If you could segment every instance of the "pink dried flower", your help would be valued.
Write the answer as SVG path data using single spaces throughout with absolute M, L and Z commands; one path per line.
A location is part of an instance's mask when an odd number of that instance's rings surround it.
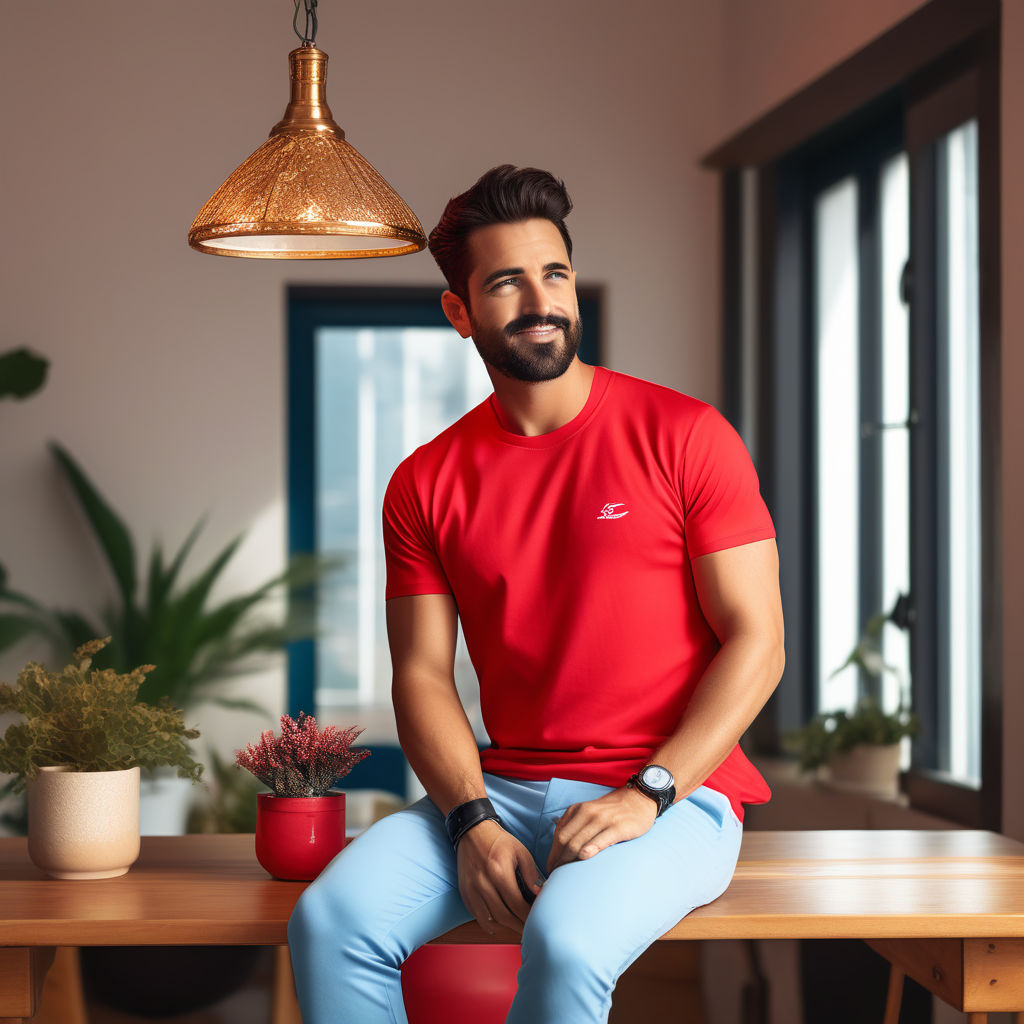
M 343 731 L 332 725 L 319 730 L 315 717 L 300 712 L 297 720 L 285 714 L 280 718 L 281 736 L 275 737 L 272 730 L 263 730 L 259 741 L 235 752 L 236 765 L 248 770 L 280 797 L 300 797 L 323 796 L 360 761 L 371 754 L 368 749 L 350 747 L 363 729 L 351 727 Z

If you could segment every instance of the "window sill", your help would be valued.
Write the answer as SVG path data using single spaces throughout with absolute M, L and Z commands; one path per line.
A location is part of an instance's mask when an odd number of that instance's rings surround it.
M 768 804 L 747 806 L 744 827 L 757 830 L 842 829 L 947 829 L 964 827 L 955 822 L 911 808 L 905 793 L 892 798 L 860 794 L 834 789 L 806 774 L 800 775 L 793 761 L 767 759 L 758 761 L 757 765 L 772 790 L 773 798 Z

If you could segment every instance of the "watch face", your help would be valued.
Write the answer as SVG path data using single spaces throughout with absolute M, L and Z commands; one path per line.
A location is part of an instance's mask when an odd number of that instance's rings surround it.
M 670 772 L 666 769 L 660 766 L 647 766 L 640 774 L 640 779 L 645 785 L 654 790 L 662 790 L 666 789 L 673 784 L 673 778 Z

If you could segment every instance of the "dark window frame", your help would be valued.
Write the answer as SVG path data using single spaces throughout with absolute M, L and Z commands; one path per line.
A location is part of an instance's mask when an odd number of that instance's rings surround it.
M 1000 828 L 1002 798 L 1002 599 L 1000 495 L 1000 333 L 999 26 L 1001 10 L 998 0 L 985 0 L 969 6 L 952 0 L 934 0 L 711 153 L 703 163 L 722 172 L 724 374 L 727 415 L 748 429 L 768 504 L 776 514 L 787 617 L 787 677 L 752 738 L 762 752 L 779 752 L 779 733 L 803 721 L 814 701 L 814 632 L 801 627 L 814 619 L 814 551 L 806 524 L 814 493 L 808 474 L 795 471 L 794 464 L 814 467 L 811 423 L 814 370 L 800 358 L 814 313 L 802 274 L 811 226 L 799 208 L 809 190 L 804 163 L 808 141 L 829 146 L 857 134 L 895 103 L 902 112 L 911 173 L 920 175 L 919 151 L 926 142 L 973 115 L 979 122 L 982 499 L 982 785 L 978 791 L 915 765 L 903 780 L 913 805 L 973 827 Z M 742 302 L 752 303 L 758 312 L 755 345 L 760 386 L 752 409 L 742 407 L 736 372 L 742 350 L 738 310 Z M 755 168 L 757 197 L 756 225 L 757 273 L 752 288 L 741 273 L 740 177 L 745 168 Z M 919 641 L 915 650 L 915 687 L 929 671 L 928 654 Z M 923 300 L 912 309 L 911 332 L 933 330 L 920 316 Z M 928 367 L 912 366 L 918 394 L 928 381 Z M 923 267 L 913 268 L 915 294 L 927 286 Z M 918 496 L 935 486 L 935 479 L 914 481 Z M 912 252 L 923 251 L 924 239 L 912 236 Z M 935 715 L 923 693 L 916 693 L 928 715 Z M 914 225 L 928 223 L 918 210 Z

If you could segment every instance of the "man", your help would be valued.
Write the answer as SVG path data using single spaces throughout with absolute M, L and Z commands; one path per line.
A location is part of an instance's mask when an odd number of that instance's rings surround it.
M 616 978 L 644 949 L 690 910 L 719 896 L 731 878 L 739 848 L 743 804 L 768 799 L 768 789 L 736 744 L 778 682 L 784 660 L 775 535 L 748 456 L 735 432 L 714 409 L 679 393 L 582 363 L 576 355 L 581 329 L 566 218 L 571 206 L 563 184 L 544 171 L 497 167 L 448 204 L 429 245 L 449 284 L 441 305 L 455 330 L 475 343 L 493 382 L 494 395 L 403 462 L 390 482 L 383 512 L 388 571 L 387 618 L 394 674 L 393 697 L 401 745 L 429 797 L 375 825 L 341 854 L 300 899 L 288 933 L 305 1024 L 404 1022 L 399 967 L 416 946 L 473 917 L 490 933 L 521 938 L 523 963 L 509 1020 L 518 1024 L 567 1024 L 606 1021 Z M 483 717 L 492 745 L 480 754 L 452 677 L 458 618 L 480 681 Z

